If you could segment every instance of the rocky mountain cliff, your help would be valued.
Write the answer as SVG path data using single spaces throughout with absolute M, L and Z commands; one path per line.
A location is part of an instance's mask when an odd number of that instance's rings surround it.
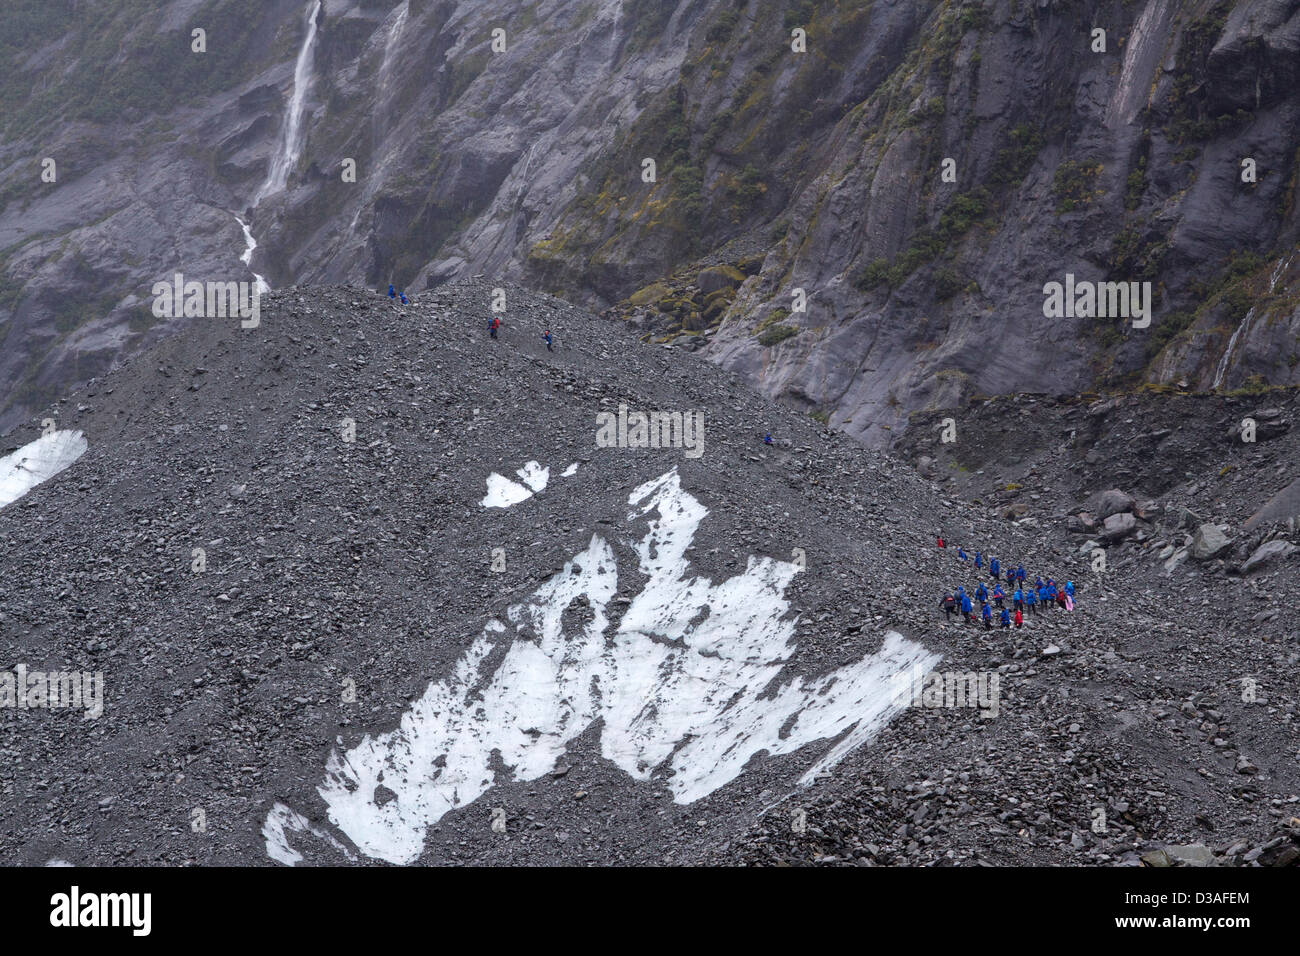
M 1293 0 L 1091 2 L 880 0 L 547 0 L 511 3 L 333 0 L 119 0 L 90 4 L 23 0 L 0 12 L 0 96 L 0 428 L 187 321 L 153 317 L 151 287 L 179 272 L 204 282 L 264 278 L 272 285 L 393 282 L 417 295 L 452 278 L 476 275 L 542 289 L 629 321 L 648 339 L 691 346 L 760 388 L 872 444 L 887 444 L 913 411 L 1011 391 L 1077 392 L 1183 381 L 1190 390 L 1300 382 L 1296 183 L 1300 128 L 1300 2 Z M 1077 280 L 1152 283 L 1150 326 L 1115 318 L 1044 317 L 1044 284 Z

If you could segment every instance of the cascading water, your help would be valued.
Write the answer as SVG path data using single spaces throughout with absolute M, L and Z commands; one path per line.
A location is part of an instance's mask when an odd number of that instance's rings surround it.
M 390 29 L 385 45 L 383 58 L 379 73 L 379 81 L 378 85 L 381 98 L 385 98 L 390 84 L 392 56 L 396 42 L 404 27 L 409 15 L 409 0 L 406 1 L 398 12 Z
M 241 254 L 240 259 L 245 265 L 250 265 L 253 253 L 257 247 L 257 243 L 251 232 L 250 227 L 240 217 L 236 216 L 244 234 L 246 245 L 245 251 Z M 257 290 L 259 294 L 271 291 L 269 285 L 260 274 L 254 272 L 253 274 L 257 282 Z
M 372 116 L 372 133 L 377 145 L 381 142 L 390 125 L 389 118 L 390 114 L 389 103 L 395 50 L 399 39 L 409 16 L 409 0 L 405 1 L 397 9 L 385 39 L 381 63 L 377 75 Z
M 253 198 L 252 209 L 256 208 L 264 198 L 284 190 L 290 172 L 297 164 L 302 148 L 302 120 L 308 92 L 311 86 L 318 18 L 322 7 L 321 0 L 314 0 L 306 16 L 306 35 L 296 61 L 293 85 L 279 148 L 272 158 L 266 179 Z M 240 258 L 245 265 L 250 265 L 257 243 L 248 224 L 240 216 L 235 216 L 243 231 L 246 247 Z M 270 292 L 270 286 L 261 275 L 254 272 L 258 293 Z
M 1228 369 L 1231 357 L 1241 333 L 1250 325 L 1255 313 L 1255 306 L 1252 306 L 1231 337 L 1219 362 L 1212 385 L 1212 390 L 1218 389 L 1221 385 Z M 1294 253 L 1284 259 L 1280 260 L 1270 276 L 1268 294 L 1273 294 L 1278 280 L 1291 263 Z
M 321 8 L 321 0 L 315 0 L 307 16 L 306 27 L 307 33 L 296 62 L 293 89 L 284 125 L 281 148 L 272 159 L 266 180 L 254 198 L 254 208 L 265 198 L 284 189 L 290 170 L 296 166 L 302 147 L 302 119 L 307 93 L 311 84 L 318 16 Z

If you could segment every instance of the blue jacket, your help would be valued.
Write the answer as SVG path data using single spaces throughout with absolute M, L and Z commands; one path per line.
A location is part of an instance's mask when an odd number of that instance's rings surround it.
M 1023 593 L 1018 587 L 1013 594 L 1013 599 L 1016 601 L 1023 601 Z
M 1026 592 L 1026 600 L 1027 604 L 1032 605 L 1037 603 L 1037 598 L 1034 591 L 1031 589 Z
M 396 293 L 393 285 L 391 283 L 388 288 L 388 297 L 392 298 L 396 298 Z
M 987 599 L 988 591 L 982 583 L 976 591 L 976 595 L 979 600 L 983 602 Z
M 976 567 L 983 567 L 982 557 L 980 552 L 978 550 L 975 554 L 975 563 Z
M 963 560 L 963 561 L 968 559 L 966 552 L 960 546 L 958 552 L 959 559 Z
M 1068 581 L 1065 586 L 1065 591 L 1070 597 L 1074 596 L 1075 589 L 1072 581 Z
M 1010 611 L 1006 608 L 1002 608 L 1000 615 L 1000 621 L 1003 623 L 1008 623 L 1010 619 Z
M 995 574 L 1000 571 L 1000 565 L 999 560 L 995 558 L 990 561 L 990 570 Z
M 991 607 L 986 603 L 982 605 L 982 614 L 983 618 L 987 619 L 991 619 Z
M 972 611 L 973 605 L 969 596 L 963 594 L 961 597 L 961 606 L 962 612 L 968 614 Z

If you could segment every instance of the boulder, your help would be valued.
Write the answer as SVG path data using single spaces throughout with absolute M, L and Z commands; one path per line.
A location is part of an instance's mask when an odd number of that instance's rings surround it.
M 1096 510 L 1097 516 L 1102 519 L 1124 512 L 1131 512 L 1136 504 L 1136 498 L 1118 489 L 1109 489 L 1101 494 L 1097 499 Z
M 1133 532 L 1136 527 L 1136 518 L 1130 513 L 1125 512 L 1107 517 L 1104 522 L 1102 533 L 1107 540 L 1113 542 L 1121 540 Z
M 1208 561 L 1220 555 L 1232 545 L 1231 539 L 1215 525 L 1206 523 L 1199 526 L 1193 537 L 1191 548 L 1191 556 L 1197 561 Z
M 1245 562 L 1242 569 L 1244 573 L 1249 573 L 1273 560 L 1287 557 L 1299 549 L 1288 541 L 1280 539 L 1275 539 L 1259 545 Z
M 744 281 L 745 275 L 735 268 L 728 266 L 714 266 L 700 271 L 697 281 L 700 291 L 707 295 L 722 289 L 734 289 Z
M 1252 530 L 1257 527 L 1275 522 L 1285 522 L 1290 518 L 1300 516 L 1300 478 L 1298 478 L 1278 492 L 1246 521 L 1243 527 L 1247 530 Z
M 1194 866 L 1199 867 L 1212 865 L 1214 861 L 1214 855 L 1212 850 L 1204 844 L 1190 844 L 1188 845 L 1176 845 L 1164 847 L 1164 851 L 1170 859 L 1185 866 Z

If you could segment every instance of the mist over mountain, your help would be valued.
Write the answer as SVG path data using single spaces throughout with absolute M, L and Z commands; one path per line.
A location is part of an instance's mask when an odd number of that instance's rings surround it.
M 193 0 L 89 3 L 23 1 L 2 13 L 5 112 L 0 133 L 0 377 L 6 426 L 180 324 L 151 314 L 152 286 L 179 271 L 206 282 L 263 276 L 274 286 L 343 281 L 419 292 L 455 277 L 485 274 L 614 311 L 651 339 L 686 344 L 775 395 L 873 444 L 887 444 L 912 411 L 1010 391 L 1091 391 L 1162 382 L 1200 390 L 1298 382 L 1295 175 L 1300 136 L 1300 6 L 1294 2 L 855 2 L 552 0 L 536 3 Z M 1149 326 L 1118 319 L 1044 315 L 1044 284 L 1085 281 L 1151 282 Z M 55 161 L 56 182 L 42 182 L 44 159 Z

